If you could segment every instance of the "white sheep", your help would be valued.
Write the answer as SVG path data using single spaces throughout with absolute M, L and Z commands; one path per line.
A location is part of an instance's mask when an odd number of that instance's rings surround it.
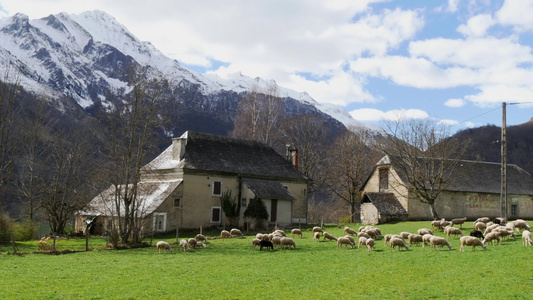
M 487 249 L 484 243 L 477 238 L 476 237 L 468 236 L 462 236 L 460 239 L 461 246 L 460 247 L 460 251 L 464 252 L 464 246 L 473 246 L 472 251 L 475 251 L 475 247 L 478 246 L 482 247 L 484 250 L 488 250 Z
M 371 239 L 367 239 L 366 244 L 368 250 L 370 253 L 373 249 L 374 245 L 374 239 L 370 238 Z
M 349 235 L 345 235 L 344 237 L 349 239 L 352 244 L 355 245 L 355 240 L 353 236 Z
M 412 246 L 412 244 L 419 244 L 424 241 L 423 240 L 422 235 L 416 234 L 411 234 L 408 236 L 409 246 Z
M 494 240 L 498 241 L 497 242 L 497 245 L 501 244 L 499 237 L 500 236 L 498 232 L 491 232 L 487 234 L 485 234 L 485 237 L 483 241 L 485 245 L 486 245 L 489 241 L 492 245 Z
M 254 238 L 252 241 L 252 248 L 255 248 L 256 246 L 260 246 L 261 242 L 261 239 L 257 238 Z
M 197 234 L 195 237 L 196 240 L 198 241 L 202 241 L 207 242 L 207 240 L 205 236 L 201 234 Z
M 480 222 L 475 222 L 474 225 L 475 230 L 482 231 L 486 229 L 486 223 Z
M 333 240 L 337 240 L 337 238 L 327 232 L 324 232 L 323 235 L 324 240 L 327 239 L 330 241 Z
M 197 240 L 193 238 L 190 238 L 188 241 L 189 246 L 192 248 L 196 248 Z
M 431 237 L 435 236 L 432 234 L 425 234 L 422 236 L 423 244 L 423 248 L 425 248 L 425 245 L 430 242 Z
M 479 218 L 473 223 L 480 222 L 485 223 L 485 224 L 491 221 L 490 220 L 488 217 L 481 217 L 483 218 Z
M 314 232 L 313 242 L 314 240 L 314 242 L 319 241 L 321 233 L 319 232 Z
M 282 236 L 285 237 L 286 237 L 286 233 L 282 230 L 280 229 L 278 229 L 274 231 L 273 234 L 277 234 Z
M 312 232 L 318 232 L 322 233 L 323 231 L 321 227 L 315 226 L 314 228 L 313 226 Z
M 522 233 L 522 238 L 523 244 L 527 249 L 528 245 L 531 246 L 533 242 L 532 241 L 532 235 L 530 231 L 526 229 Z
M 295 235 L 300 236 L 300 238 L 303 238 L 303 235 L 302 230 L 298 229 L 292 229 L 291 233 L 291 237 L 294 238 Z
M 284 249 L 286 246 L 288 250 L 292 246 L 294 250 L 296 247 L 295 241 L 292 238 L 284 237 L 280 239 L 280 245 L 281 249 Z
M 433 232 L 430 230 L 425 228 L 421 228 L 423 229 L 419 229 L 417 232 L 419 236 L 420 235 L 422 236 L 426 234 L 430 234 L 433 235 Z
M 451 234 L 452 234 L 456 237 L 458 236 L 456 235 L 461 235 L 462 238 L 464 235 L 460 229 L 458 228 L 447 226 L 446 226 L 444 230 L 444 231 L 447 235 L 447 239 L 449 239 Z
M 523 230 L 529 230 L 531 229 L 527 222 L 525 220 L 521 219 L 516 219 L 518 220 L 512 221 L 512 222 L 516 229 Z
M 156 246 L 158 253 L 161 253 L 161 250 L 163 250 L 165 254 L 168 249 L 170 253 L 173 253 L 173 251 L 169 243 L 165 241 L 160 241 L 158 242 L 157 242 Z
M 345 227 L 344 230 L 344 234 L 346 235 L 350 235 L 354 236 L 352 235 L 357 234 L 357 232 L 349 227 Z
M 404 247 L 408 252 L 409 248 L 405 243 L 405 241 L 401 238 L 396 237 L 392 237 L 390 240 L 390 248 L 391 250 L 397 247 L 399 251 L 401 247 Z
M 357 232 L 357 237 L 360 238 L 364 237 L 365 238 L 370 238 L 370 236 L 365 232 L 359 232 L 358 234 Z
M 458 224 L 462 229 L 462 224 L 466 221 L 466 217 L 462 217 L 464 218 L 456 218 L 451 220 L 451 225 L 453 228 L 453 225 Z
M 493 232 L 491 231 L 501 226 L 498 224 L 490 224 L 492 225 L 487 225 L 485 231 L 484 230 L 484 235 L 489 234 L 487 233 Z
M 358 250 L 361 245 L 366 246 L 366 243 L 368 239 L 369 239 L 371 238 L 361 237 L 360 236 L 358 243 Z
M 230 233 L 231 232 L 229 232 L 226 230 L 222 230 L 221 233 L 220 237 L 223 238 L 230 238 L 232 237 Z
M 190 247 L 189 246 L 188 241 L 187 239 L 183 239 L 179 241 L 181 242 L 179 243 L 182 249 L 182 251 L 190 251 Z
M 388 234 L 384 236 L 385 243 L 384 241 L 385 246 L 387 246 L 387 244 L 390 240 L 390 239 L 394 237 L 401 238 L 403 238 L 399 235 Z
M 401 232 L 400 235 L 402 238 L 402 239 L 406 240 L 404 239 L 408 239 L 408 236 L 412 233 L 408 232 Z
M 502 240 L 504 239 L 508 240 L 509 236 L 512 236 L 515 241 L 516 239 L 516 235 L 514 231 L 511 231 L 507 228 L 503 226 L 501 226 L 491 231 L 494 232 L 498 232 L 500 236 L 501 238 L 502 236 Z
M 380 238 L 381 236 L 380 232 L 374 228 L 370 228 L 372 229 L 366 229 L 364 232 L 370 236 L 371 238 L 376 239 Z
M 279 236 L 275 236 L 274 238 L 273 236 L 272 242 L 275 248 L 277 245 L 279 249 L 281 246 L 281 239 L 284 237 Z
M 257 233 L 256 236 L 257 239 L 262 240 L 263 238 L 263 234 L 261 233 Z
M 345 245 L 345 248 L 347 248 L 349 244 L 350 246 L 353 250 L 354 244 L 349 238 L 345 237 L 341 237 L 337 239 L 337 248 L 342 247 L 342 245 Z
M 234 228 L 230 230 L 230 234 L 232 237 L 241 236 L 239 237 L 244 237 L 242 233 L 239 229 L 235 228 Z
M 206 247 L 206 244 L 202 242 L 197 242 L 196 246 L 197 248 L 200 247 Z
M 446 239 L 441 237 L 435 236 L 434 236 L 430 238 L 430 242 L 431 248 L 432 250 L 436 248 L 436 246 L 441 246 L 439 247 L 443 248 L 443 246 L 447 246 L 449 250 L 451 250 L 451 246 Z

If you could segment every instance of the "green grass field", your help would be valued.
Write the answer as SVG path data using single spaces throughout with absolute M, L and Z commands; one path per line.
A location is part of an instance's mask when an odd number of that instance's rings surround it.
M 90 246 L 96 250 L 59 255 L 35 254 L 37 241 L 17 243 L 18 250 L 26 253 L 13 256 L 11 245 L 0 246 L 0 299 L 144 299 L 148 298 L 169 299 L 304 299 L 403 298 L 418 299 L 439 298 L 468 299 L 533 299 L 533 247 L 524 248 L 519 233 L 516 240 L 504 241 L 501 246 L 489 245 L 487 251 L 477 248 L 474 253 L 469 246 L 464 253 L 459 251 L 459 239 L 451 238 L 452 250 L 431 251 L 429 247 L 413 246 L 408 252 L 385 248 L 383 239 L 376 241 L 375 251 L 369 253 L 366 249 L 337 249 L 334 241 L 313 242 L 311 230 L 306 230 L 303 239 L 295 238 L 297 245 L 295 250 L 260 251 L 251 249 L 251 235 L 243 239 L 211 239 L 206 248 L 182 252 L 173 244 L 174 254 L 158 254 L 154 247 L 123 250 L 101 250 L 105 243 L 102 239 L 92 238 Z M 378 225 L 384 234 L 397 234 L 403 231 L 415 232 L 420 228 L 430 228 L 430 222 L 401 222 L 403 223 Z M 85 249 L 85 239 L 58 241 L 58 249 Z M 324 229 L 337 237 L 342 235 L 343 227 L 331 226 Z M 467 234 L 473 227 L 469 221 L 462 230 Z M 154 239 L 154 245 L 159 239 L 174 242 L 174 237 Z M 350 224 L 356 231 L 360 224 Z M 436 235 L 445 236 L 441 231 Z

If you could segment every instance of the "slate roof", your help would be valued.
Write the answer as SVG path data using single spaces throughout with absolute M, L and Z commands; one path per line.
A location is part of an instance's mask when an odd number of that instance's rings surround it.
M 170 146 L 144 168 L 153 170 L 164 169 L 182 168 L 185 170 L 198 170 L 237 174 L 244 176 L 252 177 L 259 176 L 263 177 L 284 178 L 308 180 L 309 179 L 300 172 L 287 160 L 266 144 L 254 141 L 226 137 L 190 131 L 188 131 L 181 137 L 186 137 L 185 153 L 183 157 L 180 161 L 172 160 L 172 145 Z
M 489 193 L 494 193 L 499 194 L 501 191 L 501 163 L 460 160 L 459 167 L 454 170 L 456 178 L 450 185 L 446 187 L 446 191 Z M 533 176 L 523 169 L 514 164 L 507 164 L 507 193 L 519 195 L 533 195 Z M 407 178 L 402 174 L 398 168 L 394 168 L 394 161 L 388 157 L 384 157 L 377 165 L 384 165 L 392 163 L 394 169 L 405 183 Z M 425 158 L 419 158 L 422 160 Z
M 393 193 L 378 193 L 366 192 L 363 198 L 363 203 L 372 203 L 377 209 L 381 215 L 396 216 L 400 216 L 407 215 L 407 212 L 399 202 Z
M 144 217 L 150 214 L 160 206 L 164 200 L 168 198 L 173 191 L 181 184 L 182 180 L 161 181 L 138 182 L 137 196 L 141 204 L 139 211 L 142 215 L 139 217 Z M 102 192 L 90 201 L 89 208 L 79 214 L 83 215 L 92 215 L 96 216 L 100 215 L 111 216 L 118 216 L 114 202 L 115 187 L 113 185 Z M 124 211 L 121 206 L 121 215 L 124 215 Z M 120 188 L 124 188 L 123 184 Z
M 292 200 L 296 200 L 288 191 L 279 181 L 273 180 L 266 180 L 247 178 L 243 178 L 243 181 L 248 187 L 255 195 L 256 197 L 264 199 Z

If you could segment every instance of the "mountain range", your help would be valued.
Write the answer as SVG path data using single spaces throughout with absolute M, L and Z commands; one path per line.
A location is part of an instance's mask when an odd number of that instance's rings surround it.
M 181 102 L 179 127 L 165 129 L 177 136 L 186 130 L 196 130 L 219 134 L 227 134 L 232 128 L 237 106 L 243 95 L 252 88 L 261 91 L 274 87 L 279 97 L 283 98 L 286 113 L 291 114 L 311 113 L 321 116 L 330 125 L 336 127 L 361 127 L 376 131 L 380 129 L 354 120 L 346 111 L 337 106 L 319 103 L 306 93 L 300 93 L 277 85 L 275 81 L 248 77 L 241 74 L 235 74 L 224 79 L 215 75 L 198 73 L 183 67 L 178 61 L 168 58 L 150 43 L 141 41 L 110 15 L 104 12 L 96 10 L 82 13 L 77 15 L 62 13 L 39 19 L 30 20 L 25 14 L 17 13 L 11 17 L 0 20 L 0 64 L 5 67 L 9 64 L 20 72 L 20 83 L 25 90 L 40 95 L 45 95 L 51 99 L 61 99 L 63 113 L 66 107 L 72 107 L 72 102 L 84 112 L 90 115 L 100 107 L 110 105 L 114 97 L 109 97 L 109 93 L 127 93 L 128 89 L 122 70 L 131 63 L 146 67 L 148 78 L 164 77 L 168 79 L 176 97 L 175 101 Z

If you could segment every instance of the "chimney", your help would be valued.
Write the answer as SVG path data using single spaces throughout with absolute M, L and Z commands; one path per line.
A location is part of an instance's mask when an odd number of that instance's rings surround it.
M 288 144 L 286 145 L 287 149 L 286 154 L 286 159 L 292 163 L 296 168 L 296 169 L 300 168 L 298 166 L 298 151 L 295 147 L 290 144 Z
M 172 160 L 178 160 L 178 161 L 182 159 L 185 153 L 186 144 L 187 138 L 183 136 L 181 137 L 172 139 Z

